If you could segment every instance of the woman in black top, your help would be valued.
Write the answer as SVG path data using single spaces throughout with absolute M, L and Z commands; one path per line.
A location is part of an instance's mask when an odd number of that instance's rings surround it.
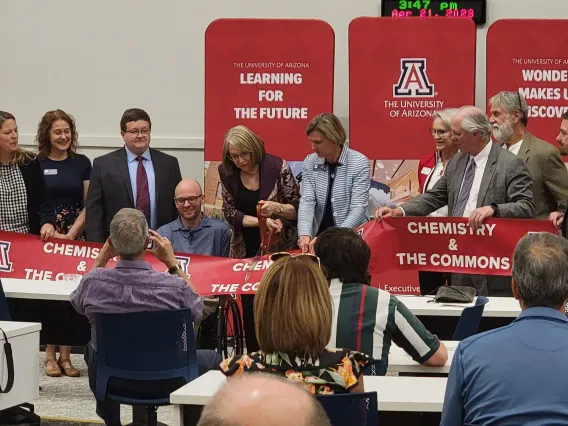
M 23 151 L 18 144 L 18 129 L 15 118 L 11 113 L 0 111 L 0 231 L 4 231 L 37 234 L 44 240 L 57 235 L 54 228 L 55 222 L 55 213 L 52 200 L 47 190 L 42 174 L 40 164 L 33 153 Z
M 78 135 L 73 117 L 61 110 L 48 111 L 40 121 L 36 138 L 41 166 L 47 187 L 54 201 L 56 216 L 55 228 L 60 238 L 73 240 L 77 239 L 84 240 L 85 218 L 85 203 L 91 172 L 91 162 L 87 157 L 76 153 Z M 71 377 L 80 377 L 80 372 L 71 365 L 70 355 L 71 346 L 60 346 L 60 358 L 56 361 L 56 351 L 54 345 L 47 345 L 46 352 L 46 375 L 53 377 L 59 377 L 62 373 Z

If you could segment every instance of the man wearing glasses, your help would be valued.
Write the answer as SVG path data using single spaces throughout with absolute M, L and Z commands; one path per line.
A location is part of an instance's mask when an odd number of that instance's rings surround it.
M 203 199 L 202 189 L 199 183 L 191 179 L 184 179 L 176 186 L 174 199 L 179 216 L 173 221 L 160 227 L 157 231 L 160 235 L 169 239 L 175 252 L 193 254 L 198 254 L 221 257 L 229 257 L 231 234 L 229 226 L 223 221 L 207 217 L 201 210 Z
M 149 116 L 144 110 L 135 108 L 125 111 L 120 122 L 121 134 L 125 143 L 124 147 L 95 159 L 86 203 L 86 228 L 87 240 L 104 243 L 109 235 L 110 221 L 121 208 L 136 208 L 144 213 L 150 229 L 155 229 L 170 222 L 178 216 L 173 197 L 176 185 L 182 180 L 178 159 L 149 147 L 151 139 L 151 121 Z

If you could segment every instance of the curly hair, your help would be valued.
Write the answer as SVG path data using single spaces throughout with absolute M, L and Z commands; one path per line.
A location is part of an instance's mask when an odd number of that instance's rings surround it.
M 53 125 L 56 121 L 61 120 L 67 122 L 70 127 L 71 133 L 71 143 L 67 151 L 68 156 L 71 158 L 76 151 L 78 143 L 78 135 L 74 119 L 71 115 L 59 109 L 52 111 L 48 111 L 42 118 L 39 123 L 36 138 L 36 142 L 38 145 L 39 156 L 45 158 L 50 154 L 51 150 L 50 132 Z

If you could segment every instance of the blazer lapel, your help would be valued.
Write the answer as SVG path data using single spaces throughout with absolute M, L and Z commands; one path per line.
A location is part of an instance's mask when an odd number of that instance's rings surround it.
M 493 175 L 496 169 L 496 165 L 500 152 L 503 148 L 497 144 L 494 144 L 491 140 L 492 145 L 486 165 L 480 186 L 477 199 L 476 207 L 478 208 L 482 206 L 487 191 Z
M 531 148 L 532 136 L 531 134 L 527 132 L 521 144 L 518 154 L 518 156 L 526 162 L 528 158 L 530 149 Z
M 159 164 L 160 160 L 160 156 L 156 154 L 156 151 L 150 147 L 150 155 L 152 162 L 154 172 L 155 180 L 155 197 L 157 206 L 160 206 L 159 197 L 160 190 L 162 179 L 162 173 L 163 167 Z
M 464 176 L 469 159 L 470 156 L 467 154 L 463 154 L 458 165 L 456 170 L 455 177 L 452 181 L 454 198 L 453 196 L 454 201 L 458 198 Z M 450 215 L 453 208 L 453 199 L 451 203 L 449 199 L 449 200 Z
M 117 151 L 116 159 L 117 169 L 122 177 L 123 181 L 128 193 L 131 205 L 135 206 L 132 189 L 130 177 L 128 167 L 127 158 L 125 148 L 124 148 Z

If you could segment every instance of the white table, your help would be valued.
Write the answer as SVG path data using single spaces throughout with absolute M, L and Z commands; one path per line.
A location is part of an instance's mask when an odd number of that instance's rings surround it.
M 4 331 L 12 348 L 14 367 L 14 384 L 12 389 L 6 394 L 0 394 L 0 410 L 4 410 L 33 400 L 39 398 L 39 345 L 41 324 L 37 323 L 31 323 L 0 321 L 0 326 Z M 0 385 L 5 389 L 7 378 L 7 366 L 3 349 L 4 338 L 0 332 Z
M 418 316 L 460 316 L 465 307 L 473 306 L 475 303 L 463 304 L 445 304 L 430 302 L 434 297 L 422 296 L 396 296 L 411 312 Z M 488 297 L 489 301 L 484 308 L 483 317 L 502 318 L 515 318 L 520 314 L 521 310 L 519 302 L 512 297 Z
M 77 285 L 72 286 L 64 281 L 36 280 L 17 279 L 9 278 L 2 278 L 1 281 L 6 297 L 13 298 L 43 300 L 65 301 L 69 301 L 71 294 Z
M 443 404 L 447 378 L 429 377 L 364 376 L 365 392 L 377 392 L 378 404 L 379 411 L 416 412 L 441 412 Z M 184 422 L 183 405 L 190 405 L 204 406 L 212 396 L 228 379 L 219 371 L 209 371 L 176 391 L 170 395 L 170 401 L 174 406 L 175 415 L 173 423 L 177 426 L 182 426 Z
M 388 372 L 419 374 L 448 374 L 450 369 L 455 350 L 459 342 L 457 341 L 442 341 L 448 350 L 448 360 L 444 366 L 440 367 L 426 367 L 414 361 L 404 350 L 393 343 L 390 348 L 389 359 Z

